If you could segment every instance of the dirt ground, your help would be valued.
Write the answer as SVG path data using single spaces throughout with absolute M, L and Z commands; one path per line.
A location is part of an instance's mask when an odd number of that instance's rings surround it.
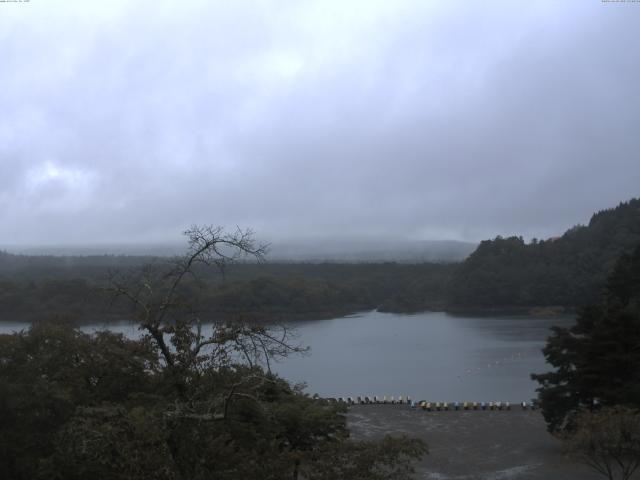
M 428 443 L 430 453 L 417 465 L 415 479 L 448 480 L 505 480 L 509 479 L 580 480 L 595 480 L 604 478 L 587 467 L 563 455 L 561 443 L 546 432 L 544 421 L 539 411 L 523 410 L 519 408 L 508 411 L 449 411 L 429 412 L 402 405 L 356 405 L 349 408 L 348 423 L 353 437 L 357 439 L 371 439 L 391 435 L 407 435 L 420 437 Z

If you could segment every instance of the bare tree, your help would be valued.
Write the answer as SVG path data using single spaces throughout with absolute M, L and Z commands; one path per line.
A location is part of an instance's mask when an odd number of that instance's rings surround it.
M 241 363 L 253 367 L 260 364 L 270 372 L 270 358 L 306 351 L 294 342 L 291 332 L 284 326 L 266 326 L 237 319 L 203 319 L 200 312 L 194 307 L 193 294 L 188 294 L 185 284 L 188 278 L 198 279 L 198 272 L 205 268 L 214 268 L 223 274 L 230 264 L 245 258 L 263 261 L 268 245 L 256 243 L 252 231 L 238 229 L 232 233 L 226 233 L 222 227 L 206 226 L 194 226 L 185 232 L 188 240 L 188 249 L 185 254 L 165 262 L 158 262 L 127 272 L 115 272 L 110 275 L 108 290 L 114 299 L 123 298 L 131 305 L 133 318 L 156 345 L 167 368 L 182 372 L 180 377 L 184 379 L 186 374 L 196 375 L 208 369 Z M 233 394 L 240 394 L 238 385 L 232 389 Z M 246 380 L 242 384 L 253 383 Z M 203 328 L 206 323 L 206 335 Z
M 577 419 L 575 432 L 566 438 L 566 445 L 569 453 L 575 455 L 584 463 L 610 480 L 616 479 L 629 480 L 640 465 L 640 411 L 622 407 L 612 407 L 594 411 L 583 412 Z

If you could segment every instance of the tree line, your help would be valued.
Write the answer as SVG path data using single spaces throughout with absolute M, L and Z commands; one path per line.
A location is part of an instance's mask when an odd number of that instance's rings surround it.
M 396 263 L 264 263 L 248 262 L 243 258 L 223 276 L 196 265 L 197 278 L 189 278 L 180 286 L 191 296 L 189 300 L 214 315 L 233 316 L 241 312 L 267 321 L 293 319 L 320 319 L 376 308 L 382 311 L 402 313 L 430 310 L 472 310 L 513 309 L 525 311 L 533 307 L 556 306 L 572 310 L 591 303 L 602 294 L 607 276 L 620 256 L 631 251 L 640 241 L 640 199 L 633 199 L 614 208 L 595 213 L 587 226 L 575 226 L 557 238 L 527 242 L 520 236 L 483 241 L 467 259 L 459 264 L 447 263 L 400 264 Z M 127 312 L 127 304 L 108 302 L 103 293 L 110 270 L 135 270 L 146 264 L 163 264 L 168 258 L 114 256 L 64 257 L 30 257 L 0 252 L 0 320 L 33 320 L 49 314 L 72 315 L 90 322 L 122 318 Z
M 377 308 L 385 311 L 406 312 L 443 308 L 446 302 L 447 282 L 454 268 L 454 264 L 333 264 L 241 263 L 226 271 L 224 277 L 195 265 L 196 277 L 186 279 L 181 286 L 184 294 L 190 296 L 190 301 L 209 313 L 228 317 L 242 313 L 265 321 L 331 318 L 355 312 Z M 143 263 L 142 258 L 121 263 L 116 256 L 114 264 L 94 265 L 72 263 L 68 265 L 50 264 L 48 258 L 44 265 L 31 260 L 18 267 L 13 264 L 10 268 L 0 262 L 0 321 L 31 321 L 54 314 L 74 317 L 87 322 L 98 322 L 124 318 L 128 312 L 128 304 L 113 300 L 105 293 L 110 271 L 136 271 Z M 147 258 L 148 263 L 162 265 L 167 258 Z
M 528 244 L 521 237 L 497 238 L 481 242 L 477 249 L 455 270 L 449 287 L 450 291 L 449 305 L 453 308 L 472 308 L 549 306 L 553 305 L 576 308 L 590 304 L 602 296 L 607 277 L 620 256 L 631 252 L 640 242 L 640 198 L 619 204 L 616 208 L 601 211 L 593 215 L 587 226 L 576 226 L 565 232 L 561 237 L 544 240 L 534 239 Z

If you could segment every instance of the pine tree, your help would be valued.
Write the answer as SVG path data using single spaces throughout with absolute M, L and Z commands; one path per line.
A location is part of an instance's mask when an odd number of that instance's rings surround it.
M 555 327 L 543 351 L 548 362 L 557 369 L 552 372 L 531 375 L 533 379 L 541 384 L 538 391 L 544 417 L 551 432 L 571 431 L 575 426 L 575 416 L 582 410 L 596 410 L 601 407 L 620 405 L 640 407 L 640 246 L 630 255 L 624 255 L 619 259 L 608 280 L 604 303 L 584 308 L 578 316 L 576 324 L 569 328 Z

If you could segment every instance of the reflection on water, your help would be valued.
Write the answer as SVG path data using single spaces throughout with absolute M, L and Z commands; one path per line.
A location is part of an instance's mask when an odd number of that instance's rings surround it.
M 311 355 L 288 358 L 274 365 L 276 371 L 291 381 L 308 383 L 308 392 L 324 396 L 391 395 L 409 395 L 416 399 L 427 399 L 435 401 L 487 401 L 498 400 L 515 402 L 534 398 L 536 385 L 528 376 L 533 372 L 548 371 L 541 349 L 552 325 L 570 326 L 574 319 L 567 317 L 545 318 L 519 317 L 471 317 L 451 316 L 437 311 L 411 315 L 390 314 L 373 311 L 357 315 L 329 320 L 300 322 L 295 324 L 300 342 L 311 347 Z M 140 333 L 135 325 L 123 323 L 108 328 L 134 338 Z M 23 323 L 1 323 L 0 333 L 19 330 L 28 326 Z M 90 325 L 82 328 L 88 332 L 104 328 L 104 325 Z

